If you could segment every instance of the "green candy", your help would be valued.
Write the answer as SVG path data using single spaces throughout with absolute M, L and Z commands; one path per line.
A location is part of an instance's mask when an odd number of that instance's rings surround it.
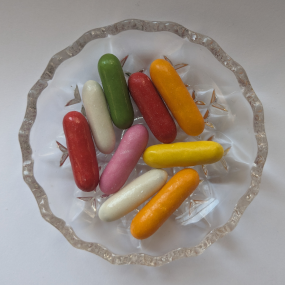
M 118 128 L 123 129 L 129 128 L 132 124 L 134 119 L 134 113 L 132 105 L 130 98 L 128 89 L 123 71 L 120 62 L 116 56 L 112 54 L 104 54 L 100 59 L 98 63 L 98 69 L 99 73 L 102 83 L 107 102 L 108 103 L 111 117 L 114 123 Z

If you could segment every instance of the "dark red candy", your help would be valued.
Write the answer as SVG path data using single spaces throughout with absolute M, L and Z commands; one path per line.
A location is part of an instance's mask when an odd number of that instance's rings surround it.
M 69 153 L 74 179 L 77 186 L 80 190 L 88 192 L 94 190 L 98 184 L 99 180 L 99 172 L 97 160 L 96 156 L 96 152 L 88 123 L 84 116 L 81 113 L 74 111 L 67 113 L 64 117 L 63 122 L 63 126 L 66 139 L 67 148 Z
M 174 121 L 165 105 L 153 84 L 147 75 L 141 72 L 137 72 L 132 74 L 129 78 L 128 83 L 130 93 L 143 116 L 146 122 L 153 134 L 160 142 L 165 143 L 169 143 L 173 142 L 177 134 L 177 130 Z

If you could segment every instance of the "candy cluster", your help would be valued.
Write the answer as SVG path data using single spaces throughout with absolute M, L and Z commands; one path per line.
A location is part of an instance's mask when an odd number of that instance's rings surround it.
M 82 93 L 83 102 L 88 122 L 81 113 L 75 111 L 67 113 L 62 121 L 75 182 L 79 189 L 88 192 L 94 190 L 99 183 L 101 191 L 109 195 L 114 194 L 100 207 L 99 218 L 103 221 L 114 221 L 124 216 L 156 194 L 139 212 L 132 221 L 130 230 L 132 235 L 138 239 L 145 239 L 153 234 L 198 186 L 199 182 L 199 175 L 194 169 L 188 168 L 182 170 L 177 173 L 167 182 L 168 174 L 160 168 L 177 167 L 185 167 L 215 163 L 222 158 L 224 151 L 220 144 L 210 141 L 171 143 L 175 140 L 177 133 L 174 118 L 185 133 L 192 136 L 199 136 L 204 131 L 204 119 L 180 77 L 168 61 L 161 59 L 154 60 L 150 67 L 150 78 L 143 73 L 139 72 L 131 74 L 127 83 L 119 60 L 113 54 L 104 54 L 98 62 L 98 69 L 103 88 L 97 82 L 90 80 L 85 83 Z M 100 152 L 108 154 L 114 151 L 116 139 L 112 122 L 120 129 L 128 129 L 113 156 L 100 177 L 93 139 Z M 142 125 L 133 125 L 134 114 L 129 92 L 137 105 L 152 133 L 162 144 L 154 145 L 146 148 L 149 136 L 146 128 Z M 146 164 L 156 169 L 150 170 L 123 187 L 133 169 L 142 155 Z

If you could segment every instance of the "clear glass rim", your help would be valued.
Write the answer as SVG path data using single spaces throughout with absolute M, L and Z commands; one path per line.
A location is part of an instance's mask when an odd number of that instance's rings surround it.
M 264 113 L 262 104 L 252 88 L 246 73 L 244 69 L 226 53 L 222 49 L 214 40 L 209 37 L 203 35 L 192 31 L 177 23 L 166 21 L 148 21 L 136 19 L 128 19 L 111 25 L 99 28 L 93 29 L 85 33 L 71 45 L 53 56 L 49 62 L 45 70 L 40 78 L 31 89 L 28 94 L 28 101 L 25 116 L 19 132 L 19 140 L 22 153 L 23 164 L 22 171 L 24 180 L 31 190 L 36 200 L 43 218 L 60 231 L 72 246 L 76 248 L 88 251 L 99 256 L 113 264 L 123 265 L 124 264 L 134 264 L 152 266 L 160 266 L 181 258 L 201 255 L 207 248 L 221 238 L 232 231 L 237 225 L 241 217 L 248 206 L 253 200 L 258 193 L 263 169 L 266 159 L 268 151 L 268 145 L 264 125 Z M 66 225 L 65 221 L 55 216 L 50 209 L 47 196 L 44 190 L 35 179 L 33 170 L 34 162 L 32 158 L 32 149 L 30 143 L 30 133 L 33 125 L 36 119 L 37 109 L 37 100 L 41 93 L 48 85 L 48 81 L 52 80 L 56 70 L 59 65 L 66 60 L 78 54 L 88 42 L 101 38 L 105 38 L 111 35 L 115 35 L 126 30 L 138 30 L 148 32 L 156 32 L 165 31 L 174 33 L 182 38 L 186 38 L 191 42 L 203 46 L 209 50 L 221 64 L 233 72 L 238 82 L 244 97 L 248 100 L 253 112 L 253 124 L 257 145 L 257 154 L 251 169 L 251 181 L 250 186 L 246 192 L 238 201 L 229 220 L 223 225 L 209 232 L 205 237 L 198 245 L 191 247 L 178 248 L 168 252 L 160 256 L 153 256 L 142 253 L 135 253 L 124 255 L 119 255 L 112 252 L 100 244 L 81 240 L 70 226 Z

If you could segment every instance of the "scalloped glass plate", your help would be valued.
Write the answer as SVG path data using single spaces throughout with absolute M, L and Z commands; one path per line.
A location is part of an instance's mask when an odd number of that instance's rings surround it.
M 264 128 L 264 116 L 262 104 L 254 92 L 243 68 L 224 52 L 213 39 L 194 32 L 178 24 L 171 22 L 152 22 L 140 20 L 126 20 L 116 24 L 92 30 L 84 34 L 72 45 L 53 56 L 41 77 L 29 92 L 27 110 L 19 133 L 19 137 L 23 158 L 23 176 L 35 197 L 43 218 L 58 229 L 74 247 L 88 251 L 101 257 L 113 264 L 138 264 L 152 266 L 159 266 L 183 257 L 197 256 L 213 243 L 234 229 L 248 205 L 258 193 L 262 170 L 266 159 L 268 146 Z M 104 53 L 113 53 L 120 59 L 128 58 L 121 61 L 126 74 L 142 70 L 147 74 L 149 66 L 154 59 L 165 57 L 174 65 L 196 102 L 205 119 L 205 131 L 198 137 L 188 137 L 178 128 L 177 141 L 206 140 L 214 140 L 222 144 L 225 150 L 225 155 L 221 161 L 215 164 L 195 167 L 200 175 L 200 184 L 197 189 L 153 236 L 146 240 L 138 241 L 132 238 L 129 232 L 129 224 L 136 211 L 117 221 L 110 223 L 104 223 L 99 220 L 97 213 L 101 203 L 106 199 L 100 189 L 91 193 L 83 193 L 74 184 L 69 158 L 60 168 L 61 153 L 65 154 L 65 140 L 62 125 L 62 117 L 71 110 L 84 111 L 80 97 L 83 84 L 91 79 L 101 82 L 96 68 L 98 60 Z M 128 182 L 149 169 L 141 159 L 129 178 Z M 104 155 L 97 151 L 99 165 L 102 171 L 112 155 Z M 134 103 L 135 113 L 135 124 L 146 124 Z M 124 132 L 116 129 L 117 145 Z M 181 169 L 175 168 L 167 170 L 170 177 Z M 158 143 L 150 133 L 149 145 Z M 59 149 L 56 141 L 63 145 Z

